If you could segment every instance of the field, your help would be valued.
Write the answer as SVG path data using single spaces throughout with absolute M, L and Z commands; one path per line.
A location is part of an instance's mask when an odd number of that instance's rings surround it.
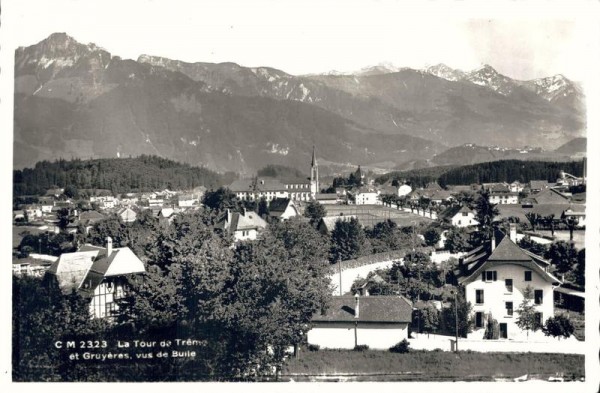
M 418 216 L 418 215 L 395 209 L 378 205 L 325 205 L 327 216 L 352 215 L 356 215 L 361 223 L 367 227 L 371 227 L 378 223 L 389 219 L 393 221 L 399 226 L 408 226 L 417 225 L 421 222 L 433 222 L 430 218 Z
M 486 381 L 512 379 L 528 374 L 531 378 L 546 380 L 550 377 L 560 375 L 569 380 L 578 379 L 584 376 L 584 356 L 580 355 L 537 353 L 496 353 L 462 352 L 458 353 L 435 351 L 413 351 L 403 354 L 369 350 L 361 352 L 348 350 L 323 350 L 311 352 L 304 350 L 297 359 L 291 359 L 285 364 L 282 374 L 282 380 L 309 381 L 328 380 L 377 381 L 453 381 L 457 380 L 478 381 Z

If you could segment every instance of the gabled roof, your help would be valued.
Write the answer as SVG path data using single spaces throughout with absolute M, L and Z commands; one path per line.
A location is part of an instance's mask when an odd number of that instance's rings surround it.
M 72 253 L 63 253 L 58 260 L 51 265 L 47 272 L 56 276 L 61 291 L 66 294 L 78 289 L 81 283 L 91 267 L 94 259 L 98 254 L 99 250 L 94 250 L 90 251 L 80 251 Z
M 265 220 L 261 218 L 258 214 L 252 211 L 243 213 L 235 212 L 228 210 L 225 215 L 221 218 L 217 224 L 217 227 L 232 233 L 236 231 L 244 230 L 257 229 L 255 230 L 266 228 L 267 224 Z
M 145 272 L 145 268 L 142 262 L 128 247 L 116 248 L 107 257 L 107 249 L 89 244 L 84 244 L 77 252 L 71 253 L 63 253 L 58 260 L 51 265 L 47 272 L 56 276 L 60 287 L 63 293 L 68 293 L 73 290 L 81 290 L 92 294 L 95 289 L 105 277 L 118 276 Z
M 546 271 L 549 262 L 534 254 L 517 246 L 508 236 L 504 236 L 496 248 L 492 251 L 489 243 L 479 247 L 466 255 L 463 261 L 462 272 L 460 267 L 455 271 L 459 284 L 467 284 L 477 279 L 484 270 L 490 269 L 499 264 L 512 264 L 519 265 L 532 270 L 539 274 L 545 280 L 552 283 L 562 283 L 559 279 Z
M 232 183 L 228 187 L 230 191 L 234 192 L 247 192 L 252 191 L 254 190 L 253 181 L 252 179 L 239 179 L 241 180 L 236 180 Z
M 291 201 L 289 198 L 275 198 L 270 202 L 269 207 L 269 211 L 272 212 L 279 212 L 283 213 L 287 208 Z
M 533 198 L 537 204 L 569 204 L 571 199 L 567 196 L 552 188 L 547 188 L 535 194 L 530 196 L 530 198 Z
M 95 222 L 100 221 L 106 218 L 105 216 L 98 212 L 94 210 L 88 210 L 90 211 L 85 211 L 80 213 L 79 216 L 79 220 L 83 222 L 87 221 L 91 222 Z
M 443 210 L 443 211 L 440 215 L 443 219 L 447 219 L 449 220 L 453 218 L 455 216 L 460 213 L 470 213 L 475 214 L 473 210 L 466 206 L 456 205 Z
M 322 323 L 323 322 L 352 322 L 357 321 L 361 323 L 411 323 L 412 319 L 412 302 L 401 296 L 365 296 L 359 297 L 359 307 L 358 318 L 355 317 L 356 298 L 351 296 L 334 296 L 331 301 L 330 307 L 326 310 L 325 314 L 317 313 L 313 315 L 312 322 Z
M 329 232 L 334 231 L 335 227 L 337 221 L 347 222 L 351 220 L 352 218 L 357 219 L 357 215 L 345 215 L 343 216 L 328 216 L 321 218 L 321 220 L 319 224 L 319 227 L 324 226 L 327 230 Z

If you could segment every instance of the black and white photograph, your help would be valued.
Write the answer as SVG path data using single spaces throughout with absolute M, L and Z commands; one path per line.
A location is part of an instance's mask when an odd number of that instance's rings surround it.
M 6 240 L 3 253 L 13 261 L 3 274 L 3 382 L 11 390 L 30 388 L 26 382 L 66 382 L 63 388 L 102 387 L 79 382 L 178 382 L 176 389 L 360 389 L 370 383 L 389 391 L 422 385 L 442 392 L 454 381 L 466 390 L 503 389 L 526 391 L 596 392 L 599 386 L 599 244 L 597 139 L 600 86 L 600 3 L 593 1 L 460 2 L 456 1 L 161 1 L 8 0 L 1 3 L 1 123 L 7 136 L 2 146 L 4 197 L 1 220 Z M 136 388 L 128 384 L 116 384 L 114 390 Z

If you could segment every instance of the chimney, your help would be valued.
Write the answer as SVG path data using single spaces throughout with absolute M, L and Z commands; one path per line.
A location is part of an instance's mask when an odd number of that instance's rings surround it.
M 517 225 L 514 223 L 510 223 L 510 240 L 515 243 L 517 242 Z
M 107 257 L 111 255 L 112 251 L 112 239 L 111 237 L 107 237 Z
M 227 222 L 228 224 L 232 222 L 231 221 L 232 218 L 230 209 L 227 209 Z
M 359 299 L 359 295 L 358 292 L 355 296 L 355 313 L 354 318 L 357 319 L 359 318 L 359 307 L 360 303 Z
M 496 247 L 496 242 L 495 235 L 496 234 L 492 233 L 491 242 L 491 251 L 494 251 Z

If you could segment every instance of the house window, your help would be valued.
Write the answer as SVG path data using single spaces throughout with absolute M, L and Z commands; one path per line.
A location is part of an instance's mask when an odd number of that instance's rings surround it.
M 483 321 L 484 319 L 483 312 L 476 312 L 475 315 L 475 327 L 478 328 L 482 328 L 483 326 Z
M 534 301 L 536 305 L 539 305 L 543 303 L 543 290 L 535 290 L 534 293 Z
M 534 314 L 534 318 L 535 324 L 537 327 L 541 327 L 543 323 L 543 315 L 541 312 L 537 312 Z
M 484 302 L 484 290 L 480 289 L 479 289 L 477 290 L 476 291 L 476 304 L 483 304 Z
M 505 302 L 506 314 L 508 316 L 513 316 L 513 302 Z
M 525 271 L 524 274 L 524 280 L 527 281 L 532 281 L 532 272 L 530 271 Z
M 512 293 L 513 291 L 513 280 L 511 279 L 505 279 L 505 284 L 506 290 L 507 292 Z
M 486 282 L 490 282 L 498 280 L 497 279 L 497 272 L 495 271 L 485 271 L 483 272 L 482 273 L 482 281 Z
M 468 213 L 466 212 L 462 212 L 462 216 L 468 216 Z

